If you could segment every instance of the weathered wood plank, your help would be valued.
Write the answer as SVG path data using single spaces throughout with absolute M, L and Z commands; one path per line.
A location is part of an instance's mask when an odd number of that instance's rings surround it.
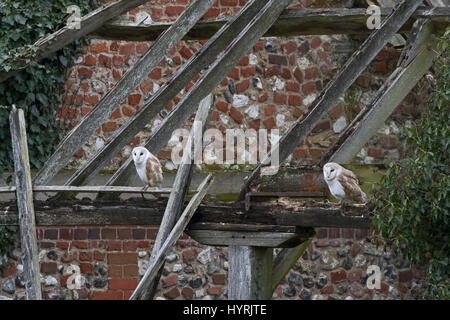
M 346 9 L 336 8 L 322 9 L 290 9 L 284 10 L 278 19 L 262 37 L 280 37 L 327 34 L 329 35 L 336 34 L 369 34 L 373 31 L 368 29 L 366 23 L 369 16 L 365 9 L 359 8 Z M 170 27 L 171 23 L 156 23 L 149 25 L 136 26 L 131 23 L 115 22 L 111 22 L 91 33 L 89 37 L 113 40 L 142 41 L 154 41 L 159 35 L 163 31 Z M 416 19 L 428 17 L 432 20 L 437 30 L 443 31 L 448 24 L 448 19 L 450 12 L 448 7 L 433 9 L 429 8 L 417 10 L 414 14 L 399 30 L 399 32 L 408 32 Z M 212 20 L 204 20 L 200 21 L 185 35 L 184 40 L 203 40 L 208 39 L 214 35 L 228 20 L 227 18 Z M 391 12 L 392 8 L 381 8 L 381 13 L 383 19 Z
M 290 248 L 295 247 L 306 240 L 305 235 L 292 232 L 273 232 L 259 231 L 255 232 L 251 231 L 231 231 L 209 230 L 195 230 L 189 229 L 185 231 L 189 236 L 201 244 L 215 246 L 228 246 L 230 245 L 245 246 L 264 247 L 269 248 Z
M 240 33 L 230 45 L 208 69 L 205 74 L 189 91 L 149 138 L 144 143 L 146 148 L 153 152 L 162 148 L 169 140 L 174 130 L 178 128 L 191 116 L 201 99 L 211 92 L 238 62 L 252 47 L 274 22 L 285 7 L 289 4 L 289 0 L 281 0 L 277 1 L 269 0 L 265 5 L 244 27 Z M 136 175 L 132 167 L 131 159 L 127 160 L 107 183 L 107 185 L 128 185 L 130 180 Z
M 294 233 L 298 231 L 298 227 L 294 226 L 288 226 L 266 225 L 242 224 L 237 224 L 215 223 L 191 223 L 187 230 L 199 230 L 222 231 L 233 231 L 256 232 L 277 232 Z
M 199 187 L 199 191 L 190 201 L 161 247 L 158 251 L 153 260 L 150 260 L 149 266 L 129 300 L 135 300 L 141 298 L 143 292 L 147 290 L 149 285 L 158 273 L 165 260 L 165 258 L 169 251 L 184 231 L 190 220 L 194 214 L 207 192 L 213 181 L 213 175 L 209 174 L 201 184 Z
M 273 260 L 272 279 L 271 289 L 273 293 L 277 287 L 280 282 L 303 254 L 308 247 L 312 240 L 312 237 L 300 244 L 294 248 L 286 248 L 280 251 L 277 255 Z
M 229 300 L 269 300 L 272 296 L 271 284 L 273 248 L 268 248 L 230 245 L 228 253 L 229 259 L 228 290 L 228 296 Z
M 132 187 L 110 186 L 61 186 L 58 185 L 54 186 L 35 186 L 31 188 L 34 193 L 41 192 L 51 193 L 56 192 L 85 193 L 98 193 L 102 192 L 121 193 L 134 193 L 139 194 L 143 193 L 148 194 L 170 194 L 173 188 L 161 188 L 157 190 L 152 188 L 146 190 L 142 190 L 142 187 Z M 12 193 L 16 192 L 16 187 L 0 187 L 0 193 Z M 188 194 L 193 194 L 197 191 L 191 190 Z
M 284 161 L 305 138 L 326 113 L 336 104 L 338 100 L 353 83 L 391 38 L 415 11 L 424 0 L 403 0 L 383 22 L 380 28 L 375 30 L 352 56 L 347 61 L 341 69 L 333 78 L 312 104 L 308 113 L 297 120 L 282 137 L 277 145 L 273 146 L 271 151 L 267 155 L 258 165 L 246 181 L 239 195 L 239 200 L 243 200 L 251 185 L 260 175 L 261 168 L 271 164 L 272 153 L 277 155 L 280 163 Z
M 148 1 L 149 0 L 124 0 L 120 1 L 114 1 L 104 4 L 95 10 L 81 18 L 80 25 L 80 29 L 72 29 L 66 26 L 46 37 L 38 40 L 34 45 L 37 49 L 36 55 L 32 60 L 35 62 L 40 60 L 46 57 L 74 41 L 79 39 L 100 27 L 106 22 L 117 16 L 134 8 Z M 0 73 L 0 82 L 2 82 L 26 68 L 30 63 L 24 65 L 18 70 L 12 71 L 5 73 Z
M 10 126 L 12 141 L 17 190 L 16 191 L 17 205 L 19 213 L 22 261 L 26 291 L 26 300 L 42 300 L 40 280 L 39 253 L 37 243 L 35 223 L 35 216 L 33 204 L 33 196 L 31 178 L 31 171 L 29 161 L 25 120 L 24 113 L 22 109 L 17 110 L 13 104 L 13 109 L 10 114 Z
M 356 153 L 358 153 L 365 144 L 385 122 L 394 110 L 416 84 L 425 74 L 433 64 L 434 60 L 440 55 L 436 44 L 438 40 L 433 37 L 431 24 L 425 24 L 421 30 L 420 34 L 417 38 L 419 46 L 413 46 L 414 56 L 413 53 L 409 54 L 413 59 L 408 65 L 397 68 L 391 76 L 379 90 L 372 103 L 365 107 L 352 122 L 321 160 L 322 165 L 327 162 L 332 161 L 344 164 L 351 160 Z M 409 58 L 403 61 L 408 62 Z
M 141 107 L 139 111 L 123 124 L 103 146 L 70 178 L 67 184 L 74 185 L 86 184 L 134 137 L 140 131 L 198 74 L 212 62 L 222 52 L 247 24 L 252 18 L 263 6 L 265 2 L 264 0 L 254 0 L 248 2 L 226 25 L 180 68 L 166 84 Z M 156 146 L 148 146 L 148 148 L 153 154 L 157 154 L 162 146 L 167 142 L 162 141 Z M 130 160 L 128 168 L 131 177 L 135 177 L 134 168 Z M 128 185 L 131 180 L 125 179 L 116 182 L 115 185 Z M 115 181 L 114 175 L 111 181 Z M 199 100 L 194 106 L 198 105 Z
M 248 212 L 244 212 L 240 204 L 236 205 L 232 203 L 216 202 L 207 202 L 201 205 L 193 218 L 192 223 L 216 223 L 239 224 L 271 225 L 309 227 L 369 228 L 370 224 L 370 219 L 368 215 L 369 208 L 361 205 L 342 206 L 329 203 L 307 203 L 300 201 L 291 201 L 286 204 L 275 202 L 260 202 L 254 203 Z M 47 201 L 34 201 L 36 221 L 37 226 L 46 226 L 59 225 L 63 226 L 86 225 L 160 225 L 167 202 L 166 199 L 143 201 L 140 197 L 134 200 L 118 201 L 94 201 L 88 200 L 51 202 Z M 13 202 L 0 203 L 0 225 L 15 225 L 19 224 L 17 205 Z
M 194 160 L 196 157 L 196 149 L 202 150 L 202 141 L 196 140 L 198 136 L 202 137 L 210 118 L 212 109 L 211 106 L 213 102 L 212 95 L 210 94 L 201 101 L 197 111 L 193 126 L 181 159 L 168 201 L 155 241 L 149 261 L 149 264 L 152 264 L 157 254 L 173 227 L 177 218 L 182 210 L 190 184 L 194 167 Z M 149 283 L 148 286 L 141 291 L 143 293 L 137 298 L 141 300 L 152 300 L 156 291 L 160 279 L 160 275 L 164 266 L 164 261 L 159 272 Z
M 41 169 L 38 173 L 34 180 L 34 185 L 45 185 L 55 176 L 57 172 L 65 166 L 71 157 L 95 131 L 98 127 L 108 119 L 112 113 L 133 90 L 147 77 L 149 73 L 177 43 L 183 36 L 208 9 L 214 2 L 214 0 L 197 0 L 187 7 L 170 28 L 165 31 L 158 39 L 125 74 L 117 83 L 100 101 L 91 112 L 86 115 L 69 133 L 60 143 L 54 153 Z

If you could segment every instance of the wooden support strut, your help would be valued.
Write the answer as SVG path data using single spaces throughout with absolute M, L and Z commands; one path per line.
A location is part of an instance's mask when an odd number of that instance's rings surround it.
M 184 231 L 190 220 L 194 214 L 212 183 L 213 179 L 212 174 L 209 174 L 204 180 L 199 187 L 199 191 L 190 201 L 165 241 L 158 252 L 150 263 L 144 275 L 129 300 L 134 300 L 143 294 L 143 291 L 155 277 L 163 264 L 167 255 L 172 247 Z
M 115 1 L 104 4 L 100 7 L 85 16 L 81 17 L 80 22 L 80 29 L 72 29 L 66 26 L 46 37 L 38 40 L 34 45 L 37 50 L 35 55 L 32 61 L 36 62 L 46 57 L 76 40 L 77 40 L 101 27 L 104 23 L 119 15 L 136 7 L 148 1 L 149 0 L 124 0 L 120 1 Z M 22 65 L 18 70 L 2 73 L 0 73 L 0 82 L 2 82 L 26 68 L 30 63 Z
M 212 62 L 217 56 L 221 52 L 234 40 L 242 29 L 263 6 L 265 2 L 264 0 L 254 0 L 248 2 L 226 25 L 180 68 L 166 84 L 154 95 L 129 119 L 117 130 L 115 131 L 113 135 L 82 167 L 77 170 L 68 181 L 65 185 L 80 185 L 88 183 L 136 134 L 140 131 L 200 72 Z M 152 154 L 157 154 L 167 141 L 157 139 L 153 142 L 158 142 L 156 146 L 152 145 L 147 146 Z M 124 181 L 121 180 L 117 185 L 128 185 L 130 180 Z
M 19 213 L 22 261 L 26 292 L 26 300 L 42 300 L 40 280 L 39 253 L 37 244 L 33 198 L 31 178 L 31 171 L 29 161 L 25 120 L 23 109 L 16 109 L 14 105 L 10 115 L 10 124 L 14 161 L 16 180 L 16 188 L 17 205 Z
M 178 18 L 174 24 L 162 34 L 157 40 L 129 70 L 125 74 L 118 82 L 100 101 L 91 112 L 86 115 L 69 133 L 60 143 L 55 152 L 40 170 L 34 180 L 34 185 L 43 185 L 48 183 L 57 173 L 61 169 L 65 166 L 72 156 L 95 131 L 99 126 L 107 120 L 112 113 L 122 102 L 148 75 L 148 74 L 178 42 L 183 36 L 203 15 L 213 4 L 215 0 L 197 0 L 189 5 Z
M 160 249 L 174 225 L 178 216 L 182 211 L 182 207 L 185 201 L 187 193 L 191 180 L 193 171 L 195 166 L 194 162 L 197 158 L 197 151 L 203 149 L 201 139 L 209 121 L 211 114 L 211 106 L 213 102 L 212 95 L 210 94 L 200 102 L 192 128 L 173 184 L 172 189 L 153 247 L 149 262 L 149 266 L 153 263 Z M 164 265 L 164 262 L 157 276 L 142 289 L 142 294 L 136 299 L 145 300 L 152 300 L 156 291 L 157 287 Z M 199 135 L 197 134 L 201 132 L 200 141 L 196 140 Z
M 323 91 L 313 103 L 309 110 L 308 114 L 294 123 L 267 155 L 258 165 L 246 181 L 239 195 L 239 200 L 243 200 L 251 185 L 260 174 L 262 167 L 269 165 L 273 154 L 279 157 L 280 164 L 286 159 L 321 119 L 353 83 L 391 38 L 415 11 L 424 0 L 405 0 L 398 4 L 382 24 L 380 28 L 374 31 L 361 46 L 347 61 L 341 69 L 327 85 Z
M 155 132 L 145 142 L 145 147 L 151 151 L 158 150 L 167 143 L 171 136 L 173 131 L 181 126 L 195 110 L 195 106 L 208 94 L 215 88 L 236 64 L 252 47 L 275 21 L 283 9 L 289 4 L 290 0 L 278 0 L 280 1 L 269 0 L 250 22 L 247 22 L 240 33 L 221 56 L 213 63 L 202 78 L 195 84 L 174 109 L 163 121 Z M 135 176 L 135 171 L 132 166 L 131 159 L 128 159 L 116 172 L 107 183 L 107 185 L 128 185 L 130 179 Z

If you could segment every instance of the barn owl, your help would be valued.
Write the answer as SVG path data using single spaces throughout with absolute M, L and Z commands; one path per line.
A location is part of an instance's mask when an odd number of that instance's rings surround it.
M 324 178 L 327 184 L 332 195 L 340 201 L 340 202 L 345 199 L 352 200 L 356 202 L 367 203 L 367 197 L 365 193 L 361 190 L 358 184 L 358 180 L 355 174 L 351 171 L 346 169 L 340 165 L 336 163 L 331 162 L 324 165 L 323 170 Z
M 163 178 L 161 165 L 158 159 L 150 152 L 144 147 L 135 147 L 132 151 L 132 155 L 138 175 L 141 180 L 145 185 L 143 190 L 147 190 L 148 187 L 156 187 L 159 189 L 161 186 Z

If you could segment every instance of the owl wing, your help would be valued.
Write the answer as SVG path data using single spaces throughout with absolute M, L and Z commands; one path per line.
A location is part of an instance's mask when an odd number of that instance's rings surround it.
M 358 184 L 358 180 L 355 174 L 352 172 L 348 170 L 343 170 L 341 176 L 340 174 L 337 178 L 338 182 L 341 184 L 343 188 L 347 198 L 357 202 L 366 202 L 367 199 L 365 194 L 360 188 Z
M 148 180 L 151 187 L 160 187 L 161 184 L 163 179 L 162 173 L 162 169 L 161 165 L 159 161 L 155 156 L 151 155 L 150 155 L 147 160 L 146 165 L 146 176 Z

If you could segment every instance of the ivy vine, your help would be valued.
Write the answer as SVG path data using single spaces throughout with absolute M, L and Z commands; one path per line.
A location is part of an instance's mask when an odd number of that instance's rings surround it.
M 0 72 L 8 72 L 16 70 L 25 63 L 30 63 L 29 67 L 10 78 L 0 83 L 0 179 L 4 173 L 13 171 L 13 160 L 9 123 L 9 113 L 13 104 L 24 110 L 27 130 L 30 164 L 33 169 L 39 169 L 52 153 L 63 135 L 62 131 L 56 120 L 58 107 L 61 103 L 61 96 L 67 68 L 71 66 L 77 57 L 82 51 L 82 45 L 89 43 L 85 39 L 76 41 L 37 63 L 32 61 L 36 53 L 36 48 L 32 46 L 37 40 L 50 34 L 63 27 L 68 16 L 67 9 L 70 5 L 78 5 L 82 16 L 99 6 L 99 0 L 28 0 L 17 1 L 9 0 L 1 0 L 0 5 Z M 0 257 L 11 255 L 13 247 L 10 241 L 16 241 L 13 235 L 17 233 L 16 227 L 0 227 Z M 4 259 L 0 259 L 0 269 L 4 264 Z M 11 175 L 6 182 L 11 182 Z
M 405 147 L 408 152 L 408 157 L 398 162 L 390 164 L 383 180 L 382 185 L 375 197 L 373 227 L 384 239 L 391 240 L 396 247 L 403 248 L 404 252 L 411 263 L 422 267 L 425 271 L 424 290 L 418 289 L 419 297 L 426 299 L 450 299 L 450 265 L 449 261 L 450 243 L 450 228 L 449 223 L 450 201 L 450 111 L 449 102 L 450 90 L 449 37 L 450 31 L 447 31 L 440 43 L 443 54 L 437 63 L 436 68 L 439 72 L 437 82 L 428 103 L 428 109 L 422 119 L 409 128 L 403 128 L 403 133 L 405 137 Z

